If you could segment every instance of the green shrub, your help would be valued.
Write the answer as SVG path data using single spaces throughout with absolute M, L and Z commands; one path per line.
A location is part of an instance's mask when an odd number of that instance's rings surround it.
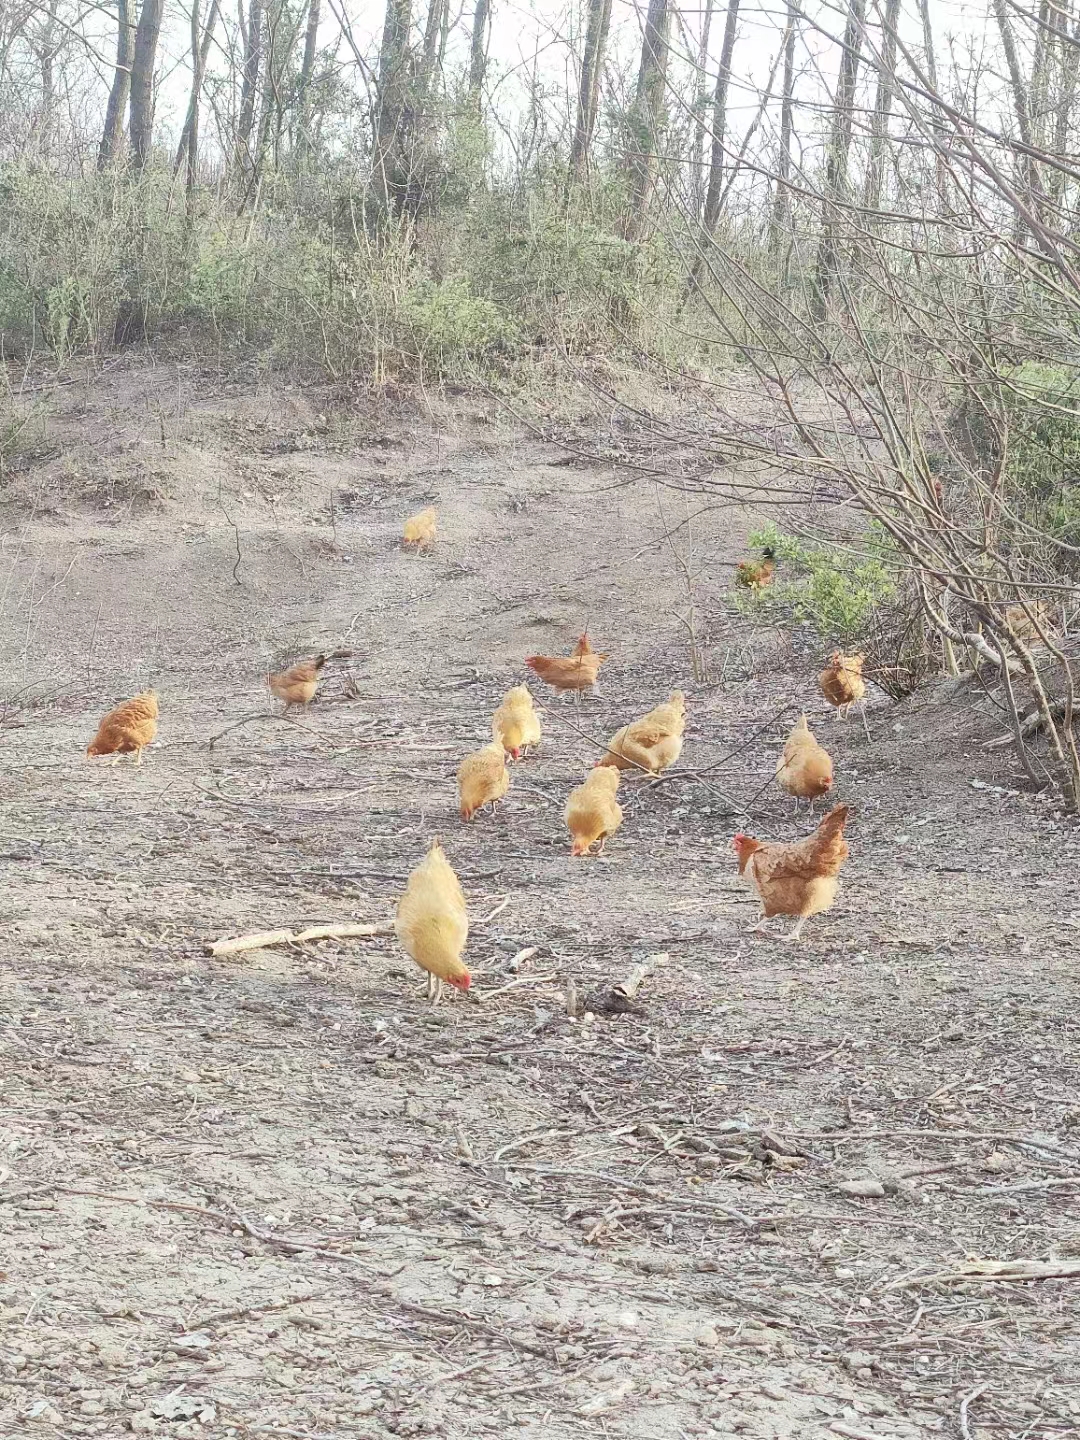
M 895 597 L 898 560 L 891 538 L 873 521 L 862 539 L 842 545 L 809 544 L 780 530 L 772 523 L 750 535 L 751 546 L 773 548 L 778 564 L 773 585 L 762 592 L 738 591 L 737 602 L 744 611 L 766 608 L 773 616 L 810 624 L 822 640 L 842 645 L 857 644 L 871 625 L 877 609 Z

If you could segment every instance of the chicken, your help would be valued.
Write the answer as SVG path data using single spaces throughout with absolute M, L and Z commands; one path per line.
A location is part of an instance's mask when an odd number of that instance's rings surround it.
M 123 754 L 135 754 L 135 765 L 141 765 L 143 751 L 154 739 L 157 733 L 159 710 L 156 692 L 149 690 L 138 695 L 115 708 L 102 718 L 97 732 L 86 751 L 88 757 L 113 756 L 112 764 L 117 765 Z
M 770 546 L 763 547 L 762 561 L 744 561 L 736 567 L 736 584 L 757 591 L 764 589 L 773 583 L 776 557 L 774 548 Z
M 320 654 L 314 658 L 300 662 L 284 672 L 268 675 L 268 683 L 272 694 L 284 702 L 283 714 L 287 713 L 292 705 L 307 706 L 315 696 L 318 686 L 320 673 L 329 656 Z
M 598 853 L 603 853 L 606 839 L 618 829 L 622 822 L 623 812 L 615 798 L 621 779 L 620 770 L 613 768 L 594 768 L 585 781 L 570 793 L 565 812 L 565 819 L 572 838 L 572 856 L 588 856 L 598 841 Z
M 437 512 L 434 507 L 428 507 L 405 521 L 403 529 L 403 542 L 405 546 L 413 547 L 418 551 L 426 551 L 432 547 L 436 538 Z
M 1043 634 L 1053 636 L 1055 632 L 1052 608 L 1049 602 L 1029 600 L 1024 603 L 1018 603 L 1007 607 L 1004 613 L 1005 622 L 1019 639 L 1028 645 L 1038 645 L 1043 643 L 1040 628 Z
M 570 657 L 554 657 L 535 655 L 526 658 L 525 664 L 536 673 L 540 679 L 553 688 L 565 693 L 571 693 L 579 700 L 583 691 L 594 691 L 600 666 L 608 657 L 592 649 L 587 634 L 582 634 Z
M 493 726 L 493 740 L 481 749 L 465 757 L 461 763 L 457 772 L 460 815 L 467 822 L 485 805 L 490 804 L 492 811 L 508 792 L 510 779 L 505 760 L 504 744 L 501 732 Z
M 866 685 L 862 672 L 865 656 L 861 654 L 846 656 L 834 651 L 827 667 L 819 676 L 819 687 L 830 704 L 837 708 L 838 714 L 842 719 L 852 706 L 866 696 Z
M 651 712 L 617 731 L 608 742 L 606 753 L 596 763 L 598 767 L 613 767 L 619 770 L 638 769 L 657 775 L 672 765 L 681 753 L 685 726 L 685 697 L 682 691 L 673 691 L 668 701 L 654 708 Z
M 405 891 L 398 903 L 394 931 L 406 952 L 428 975 L 426 995 L 435 1003 L 442 997 L 444 981 L 461 990 L 469 990 L 471 976 L 461 957 L 468 937 L 468 920 L 465 902 L 459 881 L 438 840 L 434 840 L 426 857 L 410 874 Z
M 738 857 L 739 873 L 748 877 L 758 891 L 763 907 L 762 917 L 752 929 L 757 933 L 764 931 L 764 920 L 777 914 L 798 916 L 796 927 L 783 939 L 790 941 L 798 940 L 807 917 L 828 911 L 834 902 L 838 886 L 837 877 L 850 852 L 843 833 L 850 808 L 842 803 L 828 812 L 812 835 L 794 844 L 765 844 L 750 836 L 737 833 L 733 842 Z
M 526 685 L 519 685 L 508 691 L 492 719 L 493 732 L 501 735 L 504 748 L 516 760 L 527 754 L 530 747 L 538 745 L 542 735 L 540 723 L 535 711 L 531 694 Z
M 812 807 L 815 800 L 828 793 L 833 784 L 833 768 L 831 758 L 809 729 L 805 713 L 789 735 L 776 770 L 777 783 L 781 789 L 798 800 L 808 798 Z

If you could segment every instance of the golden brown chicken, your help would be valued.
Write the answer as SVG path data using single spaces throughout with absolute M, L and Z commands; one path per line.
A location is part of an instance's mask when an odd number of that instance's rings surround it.
M 433 507 L 428 507 L 405 521 L 403 529 L 403 542 L 405 546 L 414 548 L 418 551 L 426 551 L 434 545 L 437 527 L 437 510 Z
M 538 745 L 542 736 L 540 721 L 536 714 L 531 694 L 526 685 L 519 685 L 508 691 L 492 719 L 493 732 L 501 735 L 504 748 L 516 760 L 527 754 L 530 747 Z
M 294 705 L 307 706 L 315 696 L 318 686 L 320 674 L 329 657 L 325 655 L 319 655 L 311 659 L 300 662 L 286 671 L 268 675 L 268 685 L 273 695 L 284 702 L 283 715 Z
M 866 684 L 862 674 L 865 656 L 861 654 L 846 656 L 837 651 L 832 653 L 827 668 L 819 675 L 819 687 L 830 704 L 837 708 L 838 714 L 842 719 L 853 705 L 866 696 Z
M 685 724 L 685 697 L 682 691 L 674 691 L 668 700 L 644 716 L 617 731 L 608 742 L 606 753 L 596 763 L 598 767 L 614 767 L 619 770 L 641 769 L 651 774 L 658 774 L 670 767 L 681 754 Z
M 775 570 L 775 550 L 770 545 L 763 548 L 761 561 L 744 561 L 736 567 L 736 584 L 757 591 L 764 589 L 773 583 Z
M 828 793 L 833 784 L 833 767 L 831 758 L 809 729 L 805 713 L 789 735 L 776 770 L 776 780 L 781 789 L 798 800 L 807 799 L 813 804 L 815 800 Z
M 1052 608 L 1050 604 L 1043 600 L 1029 600 L 1024 604 L 1018 603 L 1005 608 L 1005 620 L 1017 637 L 1028 645 L 1043 643 L 1042 634 L 1052 638 L 1055 632 Z
M 608 657 L 592 649 L 587 634 L 582 634 L 572 655 L 568 657 L 553 657 L 538 655 L 527 657 L 525 663 L 543 681 L 560 692 L 573 694 L 578 700 L 584 691 L 594 691 L 600 666 Z
M 733 843 L 738 856 L 739 873 L 751 881 L 761 898 L 763 913 L 753 931 L 763 932 L 765 919 L 777 915 L 798 916 L 795 928 L 782 939 L 790 941 L 798 940 L 806 919 L 830 909 L 836 897 L 839 873 L 849 852 L 843 833 L 850 808 L 842 804 L 834 807 L 823 819 L 812 836 L 793 844 L 764 843 L 742 833 L 735 835 Z
M 500 732 L 493 726 L 493 740 L 481 749 L 465 757 L 458 768 L 459 809 L 462 820 L 469 821 L 485 805 L 491 805 L 492 812 L 508 792 L 510 781 L 505 759 L 504 743 Z
M 143 750 L 152 743 L 157 733 L 159 710 L 156 693 L 149 689 L 110 711 L 101 721 L 97 733 L 87 749 L 87 757 L 113 756 L 112 764 L 117 765 L 123 754 L 135 754 L 135 765 L 141 765 Z
M 606 839 L 618 829 L 622 822 L 623 812 L 615 798 L 621 779 L 620 770 L 613 768 L 594 768 L 585 781 L 570 793 L 565 812 L 565 819 L 572 838 L 572 854 L 577 857 L 592 854 L 593 846 L 598 844 L 598 853 L 603 853 Z
M 468 937 L 468 920 L 464 896 L 456 874 L 447 859 L 439 841 L 434 840 L 425 858 L 410 874 L 405 891 L 398 903 L 395 924 L 397 938 L 407 953 L 428 975 L 426 994 L 436 1004 L 442 996 L 443 981 L 463 991 L 470 987 L 471 976 L 461 957 Z

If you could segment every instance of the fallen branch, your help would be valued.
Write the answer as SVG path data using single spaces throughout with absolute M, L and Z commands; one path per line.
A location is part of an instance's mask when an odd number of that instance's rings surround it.
M 278 930 L 222 939 L 208 944 L 207 948 L 210 954 L 217 957 L 229 956 L 255 949 L 267 948 L 281 944 L 302 943 L 324 939 L 341 939 L 366 938 L 392 934 L 392 927 L 387 925 L 337 924 L 313 927 L 297 932 Z
M 647 957 L 645 961 L 635 967 L 624 980 L 613 987 L 613 992 L 628 1000 L 634 999 L 643 983 L 656 968 L 668 960 L 669 956 L 667 952 L 659 952 Z
M 937 1272 L 928 1275 L 908 1277 L 883 1287 L 887 1290 L 907 1289 L 919 1285 L 973 1282 L 1029 1282 L 1056 1279 L 1080 1278 L 1080 1260 L 1062 1261 L 977 1261 L 953 1271 Z
M 506 984 L 491 991 L 476 994 L 479 1000 L 486 1002 L 497 996 L 512 990 L 526 986 L 533 986 L 557 980 L 557 971 L 544 975 L 519 977 Z M 474 975 L 479 972 L 473 971 Z
M 1027 738 L 1041 730 L 1046 725 L 1046 717 L 1039 709 L 1022 719 L 1019 728 L 1020 738 Z M 1014 733 L 1009 733 L 984 743 L 982 748 L 986 750 L 998 750 L 1014 743 Z M 1054 721 L 1063 718 L 1067 708 L 1067 701 L 1062 699 L 1052 703 L 1049 707 L 1049 712 Z

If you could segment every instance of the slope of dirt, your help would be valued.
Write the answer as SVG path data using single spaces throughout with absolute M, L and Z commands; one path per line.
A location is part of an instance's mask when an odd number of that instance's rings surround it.
M 389 1435 L 897 1440 L 962 1432 L 975 1436 L 1064 1436 L 1080 1429 L 1075 1277 L 1009 1284 L 960 1273 L 975 1260 L 1039 1260 L 1050 1272 L 1079 1269 L 1075 828 L 1045 800 L 1016 794 L 1008 758 L 978 748 L 999 726 L 992 712 L 943 694 L 870 709 L 872 739 L 824 714 L 806 641 L 754 634 L 725 600 L 752 514 L 706 513 L 672 547 L 661 539 L 686 512 L 626 467 L 590 468 L 476 400 L 431 410 L 336 404 L 320 392 L 223 385 L 213 374 L 130 364 L 58 392 L 3 500 L 0 863 L 3 868 L 0 1211 L 8 1240 L 0 1289 L 0 1434 L 381 1437 Z M 766 785 L 788 720 L 784 706 L 807 707 L 856 811 L 841 901 L 795 948 L 745 932 L 757 909 L 734 875 L 733 829 L 791 838 L 810 827 Z M 431 1010 L 392 936 L 265 949 L 218 961 L 206 943 L 224 935 L 337 921 L 388 924 L 406 875 L 437 833 L 462 877 L 471 909 L 474 992 Z M 505 810 L 464 828 L 455 814 L 454 768 L 531 652 L 567 650 L 584 623 L 609 659 L 598 696 L 577 709 L 546 696 L 541 754 L 518 767 Z M 560 811 L 606 733 L 677 686 L 687 691 L 691 720 L 680 777 L 624 785 L 625 824 L 600 861 L 571 860 Z M 162 695 L 161 736 L 142 767 L 90 765 L 82 753 L 103 709 L 151 682 Z M 352 649 L 296 724 L 268 716 L 263 671 L 316 649 Z M 419 559 L 396 547 L 402 517 L 429 502 L 441 507 L 438 551 Z M 658 955 L 634 1012 L 607 1017 L 596 1000 L 635 965 Z M 697 575 L 695 624 L 713 680 L 691 678 L 682 560 Z M 883 1193 L 861 1198 L 839 1188 L 861 1178 Z M 571 986 L 593 1009 L 567 1016 Z

